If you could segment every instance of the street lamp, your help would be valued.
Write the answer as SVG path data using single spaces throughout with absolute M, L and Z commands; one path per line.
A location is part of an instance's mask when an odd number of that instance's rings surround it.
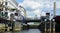
M 56 15 L 56 0 L 54 0 L 54 18 Z
M 56 15 L 56 0 L 54 0 L 54 18 Z M 55 21 L 54 19 L 53 26 L 53 33 L 55 33 Z

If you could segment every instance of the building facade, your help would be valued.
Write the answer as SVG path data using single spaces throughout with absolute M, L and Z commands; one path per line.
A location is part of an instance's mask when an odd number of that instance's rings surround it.
M 2 17 L 6 18 L 6 19 L 11 21 L 15 21 L 14 24 L 15 22 L 14 29 L 22 28 L 20 27 L 22 26 L 20 21 L 19 23 L 17 20 L 21 20 L 22 18 L 21 19 L 22 15 L 24 17 L 23 15 L 25 14 L 20 13 L 24 11 L 25 10 L 20 8 L 22 7 L 19 7 L 17 2 L 14 0 L 0 0 L 0 17 L 4 18 Z M 0 22 L 1 22 L 1 21 L 0 20 Z
M 18 3 L 14 0 L 0 0 L 0 13 L 5 15 L 6 13 L 6 18 L 7 16 L 9 21 L 10 19 L 10 14 L 14 14 L 19 12 L 20 11 L 18 5 Z M 5 17 L 4 15 L 3 17 Z M 2 15 L 1 16 L 2 18 Z

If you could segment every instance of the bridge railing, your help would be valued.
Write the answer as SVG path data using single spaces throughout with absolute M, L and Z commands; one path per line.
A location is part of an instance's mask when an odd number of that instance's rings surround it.
M 44 20 L 46 21 L 41 21 L 40 24 L 39 28 L 45 33 L 55 33 L 55 21 L 53 20 L 54 21 L 50 21 Z

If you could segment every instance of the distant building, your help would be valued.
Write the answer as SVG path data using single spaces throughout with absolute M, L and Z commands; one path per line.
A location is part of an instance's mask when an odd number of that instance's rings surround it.
M 46 19 L 50 19 L 50 13 L 46 13 Z
M 21 15 L 22 15 L 26 17 L 26 11 L 24 7 L 20 5 L 18 5 L 20 9 Z

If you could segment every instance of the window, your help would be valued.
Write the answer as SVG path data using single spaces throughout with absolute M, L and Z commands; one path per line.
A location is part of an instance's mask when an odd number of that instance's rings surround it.
M 9 16 L 8 15 L 8 12 L 5 12 L 5 17 Z
M 3 3 L 4 2 L 0 2 L 0 7 L 2 7 Z
M 0 2 L 0 11 L 3 11 L 3 2 Z
M 7 5 L 7 2 L 5 2 L 5 5 Z
M 46 13 L 46 15 L 50 15 L 50 13 Z
M 0 7 L 0 11 L 3 11 L 3 9 L 4 8 Z
M 18 16 L 18 13 L 15 13 L 16 16 Z
M 7 8 L 4 9 L 7 11 Z

